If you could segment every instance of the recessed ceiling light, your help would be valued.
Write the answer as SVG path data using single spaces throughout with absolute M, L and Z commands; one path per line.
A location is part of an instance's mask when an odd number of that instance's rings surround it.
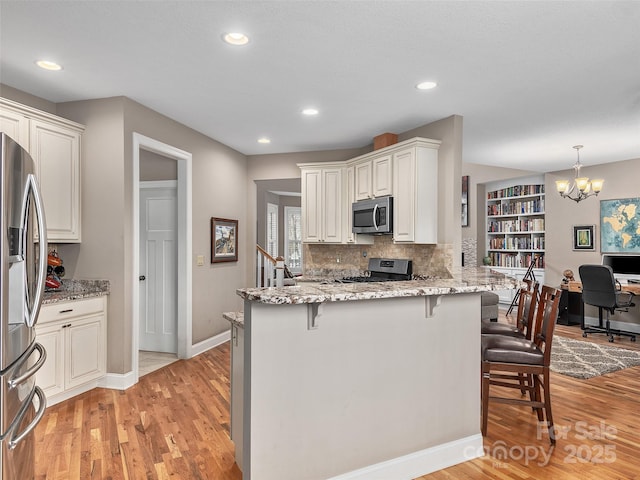
M 268 144 L 272 142 L 271 141 L 269 138 L 263 137 L 258 139 L 258 143 L 264 144 Z
M 306 109 L 302 110 L 302 114 L 309 116 L 317 115 L 320 112 L 315 108 L 304 108 Z
M 249 42 L 249 38 L 245 34 L 238 32 L 234 32 L 232 33 L 228 33 L 223 36 L 225 42 L 231 45 L 237 46 L 241 46 L 245 45 Z
M 420 90 L 427 90 L 435 88 L 437 85 L 437 83 L 432 81 L 426 81 L 420 83 L 416 85 L 416 88 Z
M 44 69 L 52 71 L 57 71 L 62 70 L 62 66 L 54 62 L 45 60 L 40 60 L 36 62 L 37 63 L 35 64 Z

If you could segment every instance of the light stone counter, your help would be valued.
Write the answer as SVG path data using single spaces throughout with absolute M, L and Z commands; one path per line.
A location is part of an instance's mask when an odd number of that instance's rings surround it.
M 461 293 L 473 293 L 485 291 L 515 289 L 519 285 L 516 280 L 498 273 L 481 268 L 463 268 L 451 273 L 451 279 L 440 279 L 382 282 L 360 283 L 342 283 L 330 280 L 326 281 L 300 281 L 297 285 L 278 288 L 245 288 L 237 290 L 238 295 L 248 301 L 282 305 L 287 304 L 300 304 L 407 297 L 456 294 Z

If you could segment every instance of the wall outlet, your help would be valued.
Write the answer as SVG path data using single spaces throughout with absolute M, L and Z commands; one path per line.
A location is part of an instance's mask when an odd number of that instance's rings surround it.
M 197 255 L 196 262 L 197 266 L 203 266 L 204 264 L 204 256 L 202 255 Z

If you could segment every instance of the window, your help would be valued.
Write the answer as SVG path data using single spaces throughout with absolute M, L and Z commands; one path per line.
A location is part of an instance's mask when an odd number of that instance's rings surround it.
M 266 250 L 272 257 L 276 258 L 278 255 L 278 205 L 267 203 L 266 240 Z
M 301 217 L 301 207 L 284 207 L 285 219 L 285 234 L 284 251 L 285 263 L 291 272 L 301 274 L 302 272 L 302 240 Z

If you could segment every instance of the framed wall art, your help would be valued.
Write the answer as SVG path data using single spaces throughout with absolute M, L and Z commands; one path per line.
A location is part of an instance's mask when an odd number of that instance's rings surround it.
M 578 226 L 573 226 L 573 251 L 595 251 L 595 225 L 580 225 Z
M 211 263 L 228 262 L 238 261 L 238 221 L 235 220 L 213 217 L 211 219 Z
M 600 249 L 602 253 L 640 253 L 640 198 L 630 198 L 600 201 L 600 239 L 601 237 Z

